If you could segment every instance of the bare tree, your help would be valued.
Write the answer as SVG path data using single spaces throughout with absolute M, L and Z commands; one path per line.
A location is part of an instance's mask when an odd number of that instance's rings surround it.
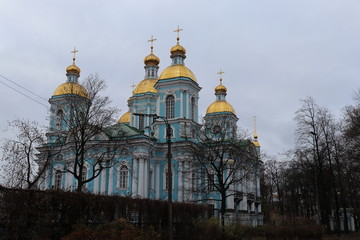
M 251 141 L 240 137 L 235 133 L 233 129 L 229 127 L 228 123 L 225 119 L 222 124 L 216 125 L 216 127 L 210 127 L 206 126 L 198 133 L 197 142 L 190 147 L 193 158 L 192 164 L 190 167 L 192 187 L 192 191 L 196 191 L 202 195 L 202 199 L 220 201 L 221 224 L 224 226 L 224 218 L 227 208 L 226 204 L 228 196 L 247 194 L 253 194 L 254 197 L 258 196 L 258 193 L 253 191 L 246 193 L 239 191 L 239 185 L 247 181 L 255 181 L 255 174 L 259 174 L 261 162 L 258 156 L 257 150 Z M 196 187 L 193 186 L 197 182 Z M 219 198 L 215 196 L 218 194 Z
M 69 107 L 69 116 L 64 121 L 66 125 L 66 142 L 63 143 L 63 148 L 68 149 L 71 159 L 65 160 L 66 162 L 64 171 L 70 173 L 75 178 L 77 183 L 76 190 L 80 192 L 84 189 L 84 185 L 98 177 L 102 170 L 112 167 L 114 158 L 119 152 L 119 147 L 116 141 L 108 141 L 105 132 L 106 128 L 115 122 L 114 118 L 119 111 L 115 108 L 110 106 L 111 102 L 109 98 L 101 96 L 102 91 L 106 90 L 106 82 L 97 75 L 89 75 L 81 84 L 87 91 L 88 98 L 79 100 L 79 96 L 75 94 L 70 94 L 65 97 L 67 103 Z
M 9 187 L 30 189 L 35 187 L 49 164 L 49 161 L 51 157 L 50 152 L 45 152 L 43 157 L 44 161 L 40 166 L 35 162 L 37 153 L 39 153 L 36 148 L 46 143 L 45 129 L 36 122 L 27 120 L 15 120 L 9 123 L 9 130 L 16 133 L 15 139 L 9 139 L 5 141 L 2 147 L 2 158 L 4 162 L 3 171 L 7 174 L 4 174 L 4 178 L 5 185 Z

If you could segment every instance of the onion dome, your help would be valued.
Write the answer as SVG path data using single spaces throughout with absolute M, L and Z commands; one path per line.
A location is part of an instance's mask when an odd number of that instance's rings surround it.
M 227 89 L 222 83 L 222 74 L 225 73 L 221 71 L 221 68 L 220 71 L 218 74 L 220 74 L 220 84 L 216 87 L 215 88 L 216 102 L 215 100 L 212 104 L 211 103 L 207 109 L 206 114 L 216 113 L 220 113 L 229 112 L 234 114 L 235 116 L 236 114 L 234 109 L 231 105 L 231 104 L 226 101 Z
M 157 93 L 157 91 L 154 87 L 154 86 L 157 81 L 157 79 L 144 79 L 139 83 L 133 91 L 133 94 L 138 94 L 150 92 L 151 93 Z
M 171 65 L 164 69 L 159 78 L 159 80 L 166 79 L 176 78 L 181 77 L 185 77 L 190 79 L 194 81 L 195 82 L 197 82 L 197 80 L 193 72 L 189 69 L 183 65 Z
M 183 30 L 178 27 L 174 32 L 177 32 L 177 44 L 170 49 L 172 64 L 166 68 L 164 69 L 159 78 L 159 80 L 177 78 L 188 78 L 194 81 L 194 82 L 198 82 L 193 72 L 184 65 L 184 60 L 186 57 L 185 55 L 186 51 L 184 47 L 179 44 L 179 32 Z
M 215 113 L 226 112 L 230 112 L 236 115 L 234 108 L 232 107 L 230 103 L 229 103 L 225 100 L 221 100 L 223 101 L 216 101 L 209 105 L 209 107 L 207 109 L 206 114 Z
M 69 94 L 78 95 L 85 98 L 88 98 L 88 94 L 84 87 L 83 88 L 80 84 L 72 82 L 66 82 L 57 87 L 53 95 L 54 96 L 64 95 Z
M 67 74 L 75 74 L 80 75 L 80 68 L 75 65 L 75 63 L 73 63 L 73 64 L 67 67 L 66 70 Z
M 88 98 L 88 93 L 84 87 L 79 84 L 78 83 L 78 79 L 80 75 L 80 68 L 75 65 L 75 54 L 79 51 L 74 48 L 74 50 L 70 53 L 74 53 L 73 62 L 73 64 L 67 67 L 66 70 L 67 82 L 64 83 L 57 87 L 53 95 L 54 96 L 65 95 L 69 94 L 74 95 L 78 95 L 85 98 Z
M 170 49 L 170 51 L 171 55 L 175 55 L 182 54 L 182 55 L 186 54 L 186 49 L 178 43 Z
M 216 88 L 215 86 L 215 93 L 226 93 L 227 91 L 227 89 L 224 85 L 223 86 L 221 82 Z
M 131 116 L 130 112 L 127 112 L 123 114 L 118 121 L 118 123 L 130 123 L 130 114 Z
M 144 64 L 147 65 L 151 65 L 151 64 L 155 65 L 159 65 L 160 61 L 159 57 L 158 57 L 151 52 L 151 53 L 144 58 Z

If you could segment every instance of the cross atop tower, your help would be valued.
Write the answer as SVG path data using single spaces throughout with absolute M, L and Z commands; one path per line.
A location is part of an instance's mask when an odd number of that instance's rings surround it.
M 77 51 L 75 46 L 73 51 L 70 52 L 74 54 L 73 59 L 73 64 L 75 64 L 76 54 L 78 51 L 78 49 Z
M 178 25 L 176 30 L 173 31 L 177 33 L 177 44 L 179 44 L 179 38 L 180 40 L 179 32 L 183 30 L 184 29 L 180 29 L 179 25 Z
M 155 37 L 154 39 L 152 34 L 151 37 L 151 39 L 147 41 L 150 42 L 151 42 L 151 53 L 153 53 L 153 42 L 157 40 Z
M 223 72 L 220 67 L 220 70 L 217 74 L 221 75 L 220 76 L 220 84 L 222 84 L 222 74 L 226 72 Z
M 258 137 L 256 129 L 256 116 L 254 116 L 254 139 L 257 139 Z

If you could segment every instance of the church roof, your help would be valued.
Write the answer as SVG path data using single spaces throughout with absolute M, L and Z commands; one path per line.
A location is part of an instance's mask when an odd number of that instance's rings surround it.
M 103 131 L 111 138 L 126 138 L 138 136 L 146 136 L 142 131 L 138 129 L 122 123 L 118 123 L 116 124 L 108 127 Z

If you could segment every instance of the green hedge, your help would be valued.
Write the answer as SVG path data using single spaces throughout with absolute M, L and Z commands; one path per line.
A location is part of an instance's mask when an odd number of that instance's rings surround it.
M 59 191 L 41 191 L 0 188 L 0 239 L 59 239 L 64 236 L 73 231 L 75 226 L 81 224 L 94 227 L 103 224 L 122 218 L 131 223 L 140 227 L 150 227 L 160 233 L 166 231 L 168 219 L 168 206 L 166 201 L 161 201 L 145 199 L 135 199 L 127 197 L 98 195 L 85 193 L 79 193 Z M 209 218 L 212 214 L 212 208 L 208 206 L 182 203 L 173 203 L 174 228 L 175 234 L 181 236 L 186 233 L 190 234 L 194 227 L 193 224 L 194 220 L 200 218 Z

